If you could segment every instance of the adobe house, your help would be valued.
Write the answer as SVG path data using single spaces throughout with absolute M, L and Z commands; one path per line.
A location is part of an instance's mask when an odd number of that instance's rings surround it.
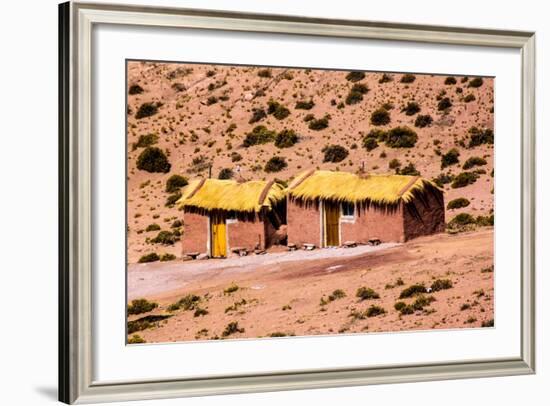
M 233 180 L 203 179 L 197 179 L 189 183 L 182 191 L 182 196 L 177 203 L 178 207 L 183 210 L 184 233 L 182 239 L 182 249 L 184 254 L 194 253 L 201 254 L 206 254 L 212 257 L 226 257 L 236 250 L 241 251 L 265 250 L 277 239 L 277 231 L 286 221 L 286 206 L 285 191 L 282 186 L 274 182 L 254 181 L 239 183 Z
M 289 186 L 287 193 L 287 204 L 288 242 L 300 246 L 304 244 L 313 244 L 318 247 L 340 246 L 349 241 L 353 241 L 359 244 L 366 243 L 371 239 L 378 239 L 383 242 L 403 242 L 419 236 L 443 232 L 445 227 L 445 215 L 443 193 L 434 183 L 417 176 L 387 175 L 358 175 L 350 173 L 319 170 L 310 170 L 299 175 Z

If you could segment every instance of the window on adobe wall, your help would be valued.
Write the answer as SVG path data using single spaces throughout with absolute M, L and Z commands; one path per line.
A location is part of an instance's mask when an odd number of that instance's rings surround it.
M 341 204 L 342 219 L 345 220 L 354 220 L 355 218 L 355 204 L 345 202 Z

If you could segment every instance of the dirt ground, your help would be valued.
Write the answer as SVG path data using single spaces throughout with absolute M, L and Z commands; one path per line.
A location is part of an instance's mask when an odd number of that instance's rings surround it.
M 148 316 L 170 316 L 162 321 L 149 317 L 148 328 L 131 333 L 129 337 L 137 334 L 148 343 L 216 339 L 250 338 L 292 335 L 315 335 L 477 327 L 492 322 L 494 315 L 493 228 L 485 228 L 477 231 L 453 235 L 441 234 L 417 239 L 407 243 L 335 251 L 321 250 L 296 256 L 283 253 L 264 256 L 263 265 L 257 265 L 257 258 L 228 260 L 225 265 L 211 260 L 180 263 L 131 265 L 128 273 L 129 299 L 141 297 L 159 304 L 152 312 L 129 316 L 129 322 Z M 399 298 L 403 290 L 414 284 L 422 284 L 429 289 L 436 280 L 451 280 L 452 287 L 440 290 L 435 289 L 404 299 Z M 411 306 L 420 296 L 434 301 L 415 308 L 409 306 L 410 314 L 402 314 L 393 306 L 400 300 Z M 360 287 L 372 288 L 380 297 L 363 300 L 355 295 Z M 187 295 L 195 295 L 194 300 L 187 301 L 189 309 L 182 308 L 170 311 L 168 307 Z M 383 314 L 374 315 L 366 311 L 373 306 L 383 308 Z

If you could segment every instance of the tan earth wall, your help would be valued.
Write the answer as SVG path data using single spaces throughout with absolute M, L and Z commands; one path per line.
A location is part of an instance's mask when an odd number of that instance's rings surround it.
M 373 238 L 377 238 L 384 242 L 403 242 L 405 238 L 404 233 L 402 211 L 401 206 L 393 211 L 387 211 L 383 209 L 375 208 L 371 206 L 367 209 L 356 208 L 355 220 L 351 222 L 340 219 L 341 239 L 341 244 L 347 241 L 354 241 L 358 243 L 366 243 Z
M 445 209 L 443 201 L 439 201 L 435 196 L 430 193 L 425 201 L 418 199 L 415 200 L 415 207 L 420 216 L 414 216 L 406 207 L 404 210 L 405 237 L 407 240 L 424 235 L 428 235 L 443 232 L 445 231 Z
M 208 217 L 192 213 L 184 213 L 183 217 L 184 227 L 184 231 L 181 239 L 182 243 L 182 254 L 191 253 L 189 252 L 207 253 L 208 233 L 209 233 L 208 226 Z
M 265 229 L 264 222 L 258 221 L 242 221 L 238 220 L 236 223 L 229 222 L 226 229 L 228 240 L 228 255 L 232 247 L 242 247 L 252 251 L 259 242 L 261 248 L 265 250 Z M 208 240 L 209 236 L 208 221 L 208 216 L 204 216 L 192 213 L 185 213 L 183 217 L 184 225 L 184 232 L 182 238 L 182 254 L 193 252 L 204 253 L 209 254 L 208 249 Z
M 235 223 L 231 222 L 227 225 L 228 240 L 229 244 L 228 250 L 230 254 L 231 248 L 238 247 L 242 247 L 252 251 L 259 244 L 261 249 L 265 249 L 265 230 L 263 221 L 245 221 L 237 220 Z
M 320 217 L 319 210 L 314 206 L 302 207 L 287 199 L 287 223 L 288 243 L 293 243 L 299 246 L 303 245 L 305 243 L 313 244 L 318 247 L 320 246 Z
M 403 211 L 400 205 L 395 211 L 388 211 L 371 206 L 367 209 L 356 208 L 355 220 L 346 220 L 340 219 L 340 243 L 342 244 L 347 241 L 354 241 L 358 243 L 365 243 L 372 238 L 377 238 L 384 242 L 402 242 L 417 235 L 423 225 L 411 217 L 408 224 L 410 229 L 409 235 L 405 233 L 405 223 Z M 319 209 L 314 206 L 305 207 L 289 201 L 287 207 L 288 242 L 300 246 L 306 243 L 314 244 L 318 247 L 322 246 Z M 430 217 L 430 223 L 439 218 L 439 214 L 430 214 L 427 208 L 423 214 Z M 429 227 L 425 234 L 441 231 L 440 225 L 436 227 Z

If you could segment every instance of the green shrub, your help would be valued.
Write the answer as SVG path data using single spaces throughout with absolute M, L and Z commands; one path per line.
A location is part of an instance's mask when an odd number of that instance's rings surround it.
M 271 78 L 272 76 L 272 74 L 271 69 L 267 68 L 258 70 L 257 75 L 262 78 Z
M 176 256 L 172 254 L 168 253 L 165 253 L 160 257 L 160 261 L 163 262 L 171 261 L 176 259 Z
M 465 96 L 463 100 L 464 100 L 464 102 L 468 103 L 474 101 L 476 99 L 474 94 L 469 94 Z
M 411 116 L 419 112 L 421 109 L 418 103 L 413 101 L 412 102 L 408 102 L 406 106 L 401 110 L 401 112 L 405 112 L 406 115 Z
M 366 76 L 364 72 L 358 71 L 351 71 L 346 75 L 346 79 L 351 82 L 357 82 L 363 80 L 365 77 Z
M 452 281 L 448 279 L 437 279 L 432 283 L 431 287 L 432 291 L 437 292 L 437 291 L 449 289 L 453 287 Z
M 295 109 L 309 110 L 313 108 L 315 105 L 315 104 L 312 99 L 308 101 L 300 101 L 296 102 Z
M 409 148 L 414 147 L 418 139 L 416 132 L 407 127 L 396 127 L 390 130 L 387 134 L 386 145 L 392 148 Z
M 288 166 L 288 165 L 286 161 L 283 157 L 277 156 L 273 156 L 275 157 L 270 158 L 265 165 L 264 170 L 264 171 L 269 173 L 278 172 L 282 170 Z
M 494 144 L 494 134 L 493 130 L 487 128 L 485 129 L 480 129 L 476 127 L 472 127 L 469 129 L 470 139 L 468 147 L 470 148 L 478 146 L 484 144 L 490 144 L 490 145 Z
M 393 77 L 391 75 L 384 73 L 380 78 L 378 81 L 379 84 L 382 84 L 387 83 L 393 81 Z
M 218 179 L 231 179 L 234 177 L 234 173 L 232 169 L 230 168 L 224 168 L 222 169 L 221 169 L 218 175 Z
M 469 206 L 470 202 L 469 200 L 463 197 L 462 197 L 451 200 L 448 204 L 447 207 L 448 210 L 463 208 Z
M 288 148 L 294 146 L 298 141 L 298 136 L 294 130 L 290 129 L 284 129 L 277 134 L 275 138 L 275 146 L 279 148 Z
M 158 233 L 157 236 L 151 239 L 151 242 L 156 243 L 158 243 L 164 245 L 172 245 L 176 242 L 176 237 L 171 231 L 163 230 Z
M 137 344 L 146 343 L 146 339 L 145 341 L 140 335 L 136 334 L 135 334 L 130 338 L 128 339 L 127 343 L 130 344 Z
M 177 174 L 175 174 L 171 176 L 167 179 L 165 190 L 168 193 L 173 193 L 178 191 L 183 187 L 187 186 L 188 184 L 188 180 L 187 178 Z
M 315 119 L 313 118 L 315 118 L 313 114 L 309 113 L 303 118 L 304 122 L 309 122 L 313 120 Z M 328 121 L 327 122 L 328 124 Z
M 229 295 L 239 290 L 240 288 L 239 286 L 234 283 L 233 282 L 230 286 L 225 289 L 224 290 L 224 295 Z
M 414 307 L 412 305 L 408 305 L 403 302 L 397 302 L 399 303 L 403 303 L 404 305 L 405 306 L 400 307 L 399 311 L 401 315 L 409 315 L 414 313 L 415 311 Z
M 173 207 L 178 200 L 182 197 L 182 193 L 178 191 L 178 192 L 172 194 L 167 197 L 165 204 L 166 207 Z
M 154 147 L 146 147 L 140 154 L 137 159 L 137 167 L 138 169 L 153 173 L 157 172 L 164 173 L 169 173 L 171 166 L 164 152 L 160 148 Z
M 471 79 L 468 84 L 468 87 L 471 88 L 478 88 L 482 86 L 483 84 L 483 80 L 481 77 L 478 77 Z
M 173 89 L 177 92 L 181 92 L 186 90 L 186 86 L 182 83 L 176 82 L 171 85 L 172 89 Z
M 155 253 L 150 253 L 145 255 L 144 255 L 137 261 L 140 263 L 144 263 L 155 262 L 160 260 L 160 257 Z
M 148 147 L 157 143 L 158 141 L 158 135 L 157 135 L 153 133 L 149 133 L 151 134 L 141 135 L 136 143 L 133 143 L 133 150 L 134 150 L 138 148 L 143 148 Z
M 376 138 L 366 136 L 365 138 L 364 136 L 362 143 L 364 148 L 368 151 L 370 151 L 378 147 L 379 146 Z
M 176 220 L 172 223 L 171 228 L 178 228 L 183 226 L 183 224 L 182 220 L 176 219 L 178 220 Z
M 195 311 L 193 315 L 194 317 L 198 317 L 207 315 L 209 312 L 205 309 L 198 307 Z
M 150 312 L 151 311 L 158 307 L 158 303 L 154 302 L 150 302 L 143 298 L 132 300 L 131 304 L 127 308 L 127 312 L 129 315 L 133 315 Z
M 408 305 L 406 303 L 402 301 L 399 301 L 394 304 L 394 306 L 395 310 L 400 311 Z
M 242 160 L 242 155 L 236 152 L 232 152 L 231 155 L 231 161 L 234 162 L 238 162 Z
M 461 213 L 457 215 L 449 222 L 449 225 L 454 226 L 462 226 L 475 223 L 475 218 L 471 215 L 467 213 Z
M 323 162 L 328 162 L 337 163 L 342 161 L 348 156 L 349 152 L 345 147 L 338 145 L 331 145 L 323 147 L 322 151 L 324 154 Z
M 444 82 L 445 85 L 454 85 L 458 82 L 457 81 L 455 77 L 449 77 L 451 76 L 447 77 L 446 78 Z
M 460 154 L 458 150 L 459 149 L 454 148 L 450 150 L 445 154 L 441 156 L 441 169 L 443 169 L 451 165 L 457 164 L 459 162 L 459 158 Z
M 243 144 L 246 148 L 254 145 L 265 144 L 270 142 L 274 140 L 276 134 L 275 131 L 268 130 L 265 126 L 261 125 L 254 127 L 252 131 L 246 134 Z
M 136 320 L 130 321 L 127 324 L 127 333 L 132 334 L 137 331 L 141 331 L 146 329 L 151 328 L 158 324 L 158 322 L 166 319 L 172 316 L 170 315 L 149 315 L 140 318 Z
M 249 121 L 249 124 L 252 124 L 262 120 L 263 119 L 267 117 L 267 115 L 264 109 L 262 108 L 254 108 L 253 111 L 252 116 Z
M 404 74 L 401 78 L 400 82 L 408 84 L 409 83 L 413 83 L 416 79 L 415 75 L 411 74 Z
M 401 163 L 397 158 L 393 158 L 395 159 L 390 160 L 388 164 L 389 169 L 396 169 L 400 168 L 401 164 Z
M 478 216 L 476 219 L 476 224 L 479 226 L 493 226 L 494 224 L 494 215 L 492 214 L 488 216 Z
M 438 109 L 439 111 L 443 111 L 449 109 L 451 106 L 452 108 L 452 103 L 450 99 L 451 98 L 445 97 L 438 102 Z
M 371 305 L 367 310 L 366 312 L 366 316 L 370 318 L 371 317 L 375 317 L 386 313 L 385 309 L 379 306 L 375 305 Z
M 412 307 L 416 310 L 423 310 L 424 307 L 429 306 L 432 302 L 436 301 L 435 297 L 433 296 L 427 296 L 420 294 L 412 304 Z
M 158 104 L 156 103 L 147 102 L 142 104 L 141 105 L 135 115 L 135 119 L 140 119 L 148 117 L 155 115 L 158 111 Z
M 413 163 L 409 163 L 409 164 L 402 168 L 397 171 L 400 175 L 413 176 L 420 176 L 421 174 L 416 168 L 414 164 Z
M 328 296 L 328 300 L 330 301 L 334 301 L 338 299 L 342 299 L 342 298 L 346 297 L 346 292 L 341 289 L 336 289 Z
M 129 87 L 129 91 L 127 92 L 131 95 L 134 95 L 143 93 L 144 89 L 139 85 L 138 84 L 134 84 Z
M 371 288 L 365 287 L 361 287 L 357 289 L 356 293 L 356 297 L 360 298 L 360 300 L 375 299 L 379 299 L 380 295 L 375 291 Z
M 349 105 L 357 104 L 363 100 L 363 95 L 367 93 L 368 93 L 369 89 L 366 85 L 359 83 L 355 83 L 352 87 L 347 96 L 345 102 Z
M 372 113 L 370 119 L 371 124 L 376 125 L 386 125 L 390 123 L 391 119 L 390 114 L 387 110 L 383 108 L 379 108 Z
M 276 119 L 281 120 L 282 120 L 290 115 L 290 110 L 281 104 L 275 101 L 271 100 L 268 103 L 268 107 L 267 112 L 268 114 L 272 114 Z
M 465 187 L 471 184 L 475 183 L 479 176 L 477 173 L 473 172 L 462 172 L 456 176 L 452 182 L 451 185 L 452 188 L 458 188 Z
M 474 156 L 476 157 L 471 157 L 467 160 L 466 161 L 463 166 L 463 169 L 470 169 L 474 167 L 475 166 L 482 166 L 487 164 L 486 160 L 480 157 Z
M 227 337 L 233 334 L 238 333 L 242 333 L 245 331 L 244 328 L 239 328 L 238 322 L 234 321 L 229 323 L 228 324 L 222 333 L 222 337 Z
M 429 115 L 418 115 L 416 118 L 414 125 L 417 127 L 422 128 L 426 127 L 432 124 L 433 120 L 431 116 Z
M 442 187 L 446 184 L 451 183 L 454 179 L 454 175 L 441 173 L 437 177 L 433 179 L 433 182 L 440 187 Z
M 157 231 L 161 229 L 161 228 L 158 224 L 154 223 L 153 223 L 149 225 L 148 225 L 145 230 L 146 232 Z
M 494 319 L 490 319 L 482 322 L 481 327 L 487 328 L 488 327 L 494 327 Z
M 415 296 L 419 294 L 422 294 L 426 292 L 426 287 L 422 284 L 414 284 L 406 288 L 401 292 L 399 297 L 400 299 L 409 298 Z
M 174 303 L 168 306 L 167 310 L 171 312 L 181 309 L 185 311 L 191 310 L 195 310 L 200 302 L 200 297 L 193 294 L 189 294 L 179 299 L 176 303 Z
M 312 130 L 319 131 L 325 129 L 329 126 L 329 121 L 330 117 L 326 115 L 322 118 L 318 119 L 312 118 L 309 122 L 308 128 Z

